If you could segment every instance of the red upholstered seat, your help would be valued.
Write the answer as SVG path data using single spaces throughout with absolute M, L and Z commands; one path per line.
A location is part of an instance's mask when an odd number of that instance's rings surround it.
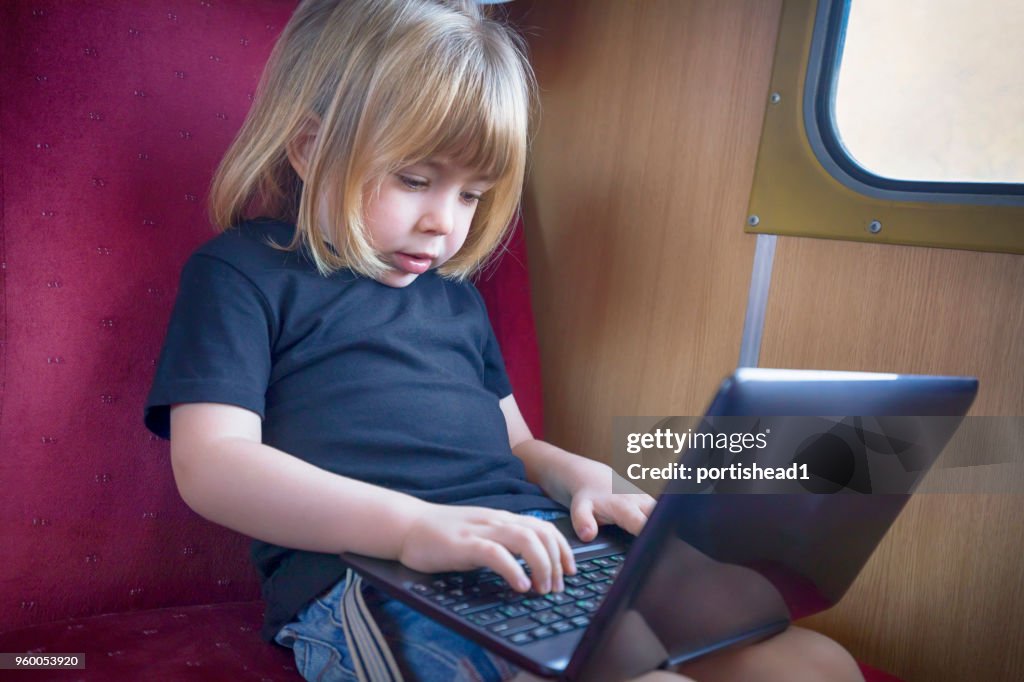
M 290 652 L 262 642 L 257 635 L 263 609 L 245 538 L 200 519 L 180 501 L 171 476 L 168 443 L 153 438 L 141 424 L 142 407 L 175 293 L 179 269 L 190 251 L 212 235 L 203 209 L 210 176 L 247 110 L 269 48 L 296 3 L 292 0 L 233 1 L 167 0 L 163 2 L 16 0 L 0 5 L 0 22 L 5 28 L 0 107 L 2 194 L 0 317 L 0 504 L 4 557 L 0 565 L 0 652 L 86 653 L 86 669 L 70 673 L 19 673 L 18 679 L 123 680 L 296 680 Z M 507 257 L 480 280 L 523 412 L 536 433 L 541 429 L 539 374 L 521 233 L 516 234 Z

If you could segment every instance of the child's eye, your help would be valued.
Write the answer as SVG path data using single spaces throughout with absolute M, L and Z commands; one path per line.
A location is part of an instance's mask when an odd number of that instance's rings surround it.
M 481 194 L 469 192 L 462 193 L 462 197 L 465 202 L 474 204 L 479 202 L 482 198 Z
M 427 182 L 419 179 L 404 175 L 399 174 L 398 177 L 403 184 L 411 189 L 422 189 L 427 186 Z

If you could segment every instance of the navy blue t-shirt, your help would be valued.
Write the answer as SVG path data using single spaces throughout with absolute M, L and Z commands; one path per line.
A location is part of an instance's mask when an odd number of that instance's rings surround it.
M 344 269 L 324 278 L 303 252 L 276 249 L 268 243 L 289 244 L 295 227 L 278 221 L 256 220 L 226 232 L 199 248 L 186 264 L 155 377 L 145 408 L 145 423 L 155 434 L 169 438 L 169 408 L 175 403 L 208 402 L 238 405 L 261 416 L 263 442 L 326 470 L 438 503 L 478 505 L 515 511 L 560 508 L 525 478 L 524 464 L 511 452 L 500 400 L 512 391 L 480 294 L 471 283 L 446 280 L 430 270 L 405 288 L 392 288 Z M 345 569 L 336 555 L 294 550 L 254 540 L 251 553 L 260 575 L 267 608 L 263 637 L 269 641 L 310 600 L 341 578 Z

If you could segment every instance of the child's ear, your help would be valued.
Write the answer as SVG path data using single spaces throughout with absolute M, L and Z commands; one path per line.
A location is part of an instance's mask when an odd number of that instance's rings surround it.
M 305 182 L 310 164 L 311 156 L 319 129 L 319 121 L 311 118 L 301 127 L 300 132 L 287 143 L 286 151 L 290 164 L 302 181 Z

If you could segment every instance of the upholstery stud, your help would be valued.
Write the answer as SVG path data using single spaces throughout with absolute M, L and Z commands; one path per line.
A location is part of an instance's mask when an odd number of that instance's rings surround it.
M 47 359 L 47 364 L 51 364 L 55 365 L 64 364 L 65 360 L 62 356 L 48 356 Z
M 43 143 L 38 143 L 35 145 L 37 149 L 44 150 L 48 150 L 52 147 L 49 143 L 41 142 Z
M 135 597 L 143 593 L 144 589 L 140 587 L 134 587 L 136 588 L 131 588 L 129 591 L 129 596 Z
M 92 564 L 99 564 L 99 556 L 96 554 L 89 554 L 84 557 L 85 563 Z
M 109 483 L 112 481 L 112 477 L 110 473 L 99 473 L 94 476 L 94 480 L 99 483 Z
M 55 437 L 51 436 L 41 436 L 41 443 L 49 445 L 56 444 L 59 440 Z
M 56 212 L 51 210 L 43 210 L 45 211 L 41 211 L 41 216 L 44 217 L 54 217 L 56 216 Z
M 32 518 L 32 525 L 36 527 L 44 527 L 48 526 L 52 523 L 49 519 L 40 517 Z
M 47 287 L 53 289 L 61 288 L 63 283 L 59 280 L 52 280 L 47 282 Z
M 100 320 L 100 326 L 105 329 L 113 329 L 115 326 L 115 321 L 111 318 L 105 318 Z
M 93 47 L 85 47 L 82 52 L 87 56 L 94 57 L 98 57 L 98 50 Z
M 97 246 L 95 252 L 99 255 L 112 255 L 113 249 L 109 247 L 101 246 Z
M 95 121 L 103 121 L 103 116 L 101 112 L 90 111 L 88 114 L 88 119 Z
M 149 636 L 156 634 L 158 634 L 159 630 L 157 629 L 144 629 L 140 632 L 143 634 Z

